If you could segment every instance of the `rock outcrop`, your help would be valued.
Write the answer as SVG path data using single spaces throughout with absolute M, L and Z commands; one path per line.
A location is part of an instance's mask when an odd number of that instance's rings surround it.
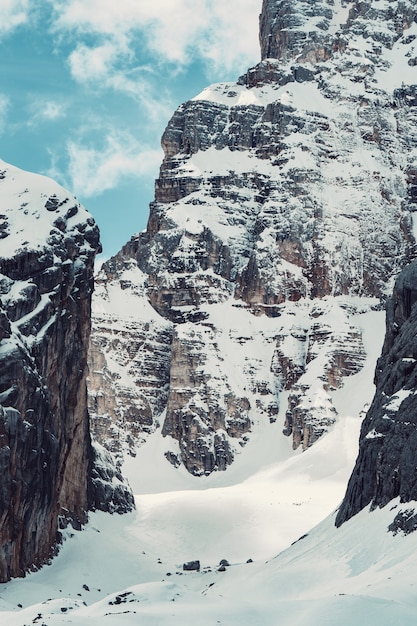
M 30 568 L 39 566 L 52 556 L 59 538 L 59 528 L 71 522 L 76 528 L 85 522 L 90 505 L 106 509 L 107 503 L 97 492 L 97 482 L 93 480 L 94 460 L 88 420 L 86 381 L 94 257 L 100 246 L 98 230 L 93 220 L 74 197 L 48 178 L 24 172 L 0 162 L 1 241 L 0 253 L 0 581 L 23 575 Z
M 388 304 L 386 322 L 386 335 L 381 357 L 378 361 L 375 375 L 376 391 L 374 399 L 361 428 L 359 454 L 342 504 L 335 522 L 338 526 L 370 504 L 372 508 L 384 506 L 396 497 L 403 503 L 417 500 L 417 473 L 415 459 L 417 440 L 417 308 L 417 262 L 414 261 L 402 271 L 396 282 L 393 295 Z M 412 515 L 404 516 L 400 514 L 393 525 L 393 530 L 408 529 Z
M 167 459 L 198 475 L 226 468 L 251 437 L 258 423 L 276 420 L 283 391 L 289 396 L 284 433 L 293 435 L 293 446 L 306 448 L 325 432 L 337 417 L 330 393 L 358 370 L 364 358 L 359 316 L 386 298 L 400 269 L 415 256 L 415 238 L 412 224 L 417 195 L 415 161 L 417 117 L 416 67 L 410 61 L 416 57 L 417 13 L 411 1 L 383 3 L 334 1 L 264 0 L 260 22 L 261 62 L 233 84 L 215 84 L 176 110 L 162 137 L 164 155 L 146 231 L 136 236 L 103 269 L 94 309 L 90 405 L 102 444 L 123 449 L 110 434 L 127 441 L 133 455 L 135 443 L 160 426 L 167 440 Z M 151 373 L 145 358 L 133 356 L 136 339 L 155 351 Z M 116 312 L 108 293 L 131 304 Z M 130 379 L 119 371 L 122 361 L 132 363 Z M 100 407 L 100 398 L 110 397 L 114 406 Z M 318 299 L 326 311 L 316 316 Z M 125 329 L 120 333 L 112 330 L 120 324 Z

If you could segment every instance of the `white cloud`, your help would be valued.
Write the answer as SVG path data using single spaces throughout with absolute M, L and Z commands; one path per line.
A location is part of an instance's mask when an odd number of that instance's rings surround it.
M 54 11 L 54 27 L 58 32 L 75 33 L 80 37 L 86 34 L 100 35 L 106 41 L 88 51 L 87 45 L 78 46 L 72 56 L 73 77 L 85 79 L 96 71 L 98 75 L 108 70 L 130 49 L 132 53 L 139 40 L 154 57 L 156 62 L 165 62 L 186 65 L 197 57 L 210 65 L 213 71 L 244 71 L 247 65 L 256 62 L 259 56 L 258 31 L 258 16 L 260 9 L 260 0 L 208 0 L 111 0 L 68 0 L 51 1 Z M 81 60 L 85 60 L 87 65 L 83 73 L 80 66 Z
M 30 126 L 46 121 L 46 122 L 53 121 L 64 118 L 66 115 L 66 105 L 62 103 L 47 99 L 40 99 L 30 104 L 29 110 L 32 117 L 28 124 Z
M 64 117 L 66 108 L 65 105 L 52 101 L 49 101 L 44 104 L 43 110 L 39 112 L 39 115 L 45 119 L 51 120 L 55 120 Z
M 72 75 L 79 83 L 87 83 L 93 81 L 100 81 L 109 77 L 113 71 L 116 63 L 122 55 L 121 47 L 110 40 L 101 45 L 94 47 L 89 47 L 83 44 L 78 44 L 75 50 L 70 54 L 69 63 Z
M 108 0 L 104 2 L 100 0 L 49 0 L 55 12 L 57 29 L 102 33 L 110 35 L 122 32 L 127 32 L 131 26 L 137 24 L 138 19 L 142 19 L 147 12 L 148 0 Z
M 0 24 L 0 37 L 10 33 L 21 25 L 27 22 L 29 11 L 29 0 L 0 0 L 0 13 L 1 17 Z
M 164 125 L 167 120 L 171 117 L 174 107 L 170 94 L 161 86 L 161 82 L 155 84 L 143 75 L 131 77 L 128 73 L 117 72 L 109 76 L 106 85 L 117 91 L 122 92 L 131 96 L 140 104 L 142 115 L 146 116 L 148 123 L 152 122 L 157 129 L 163 121 Z
M 202 57 L 213 63 L 216 73 L 224 69 L 228 71 L 245 71 L 248 66 L 254 64 L 260 60 L 260 54 L 258 34 L 259 30 L 259 23 L 258 19 L 261 7 L 261 2 L 252 0 L 230 0 L 226 2 L 213 1 L 211 11 L 211 18 L 207 32 L 207 39 L 203 38 L 198 41 L 199 51 Z
M 208 63 L 212 73 L 243 71 L 248 65 L 256 62 L 259 56 L 258 29 L 259 0 L 223 0 L 206 0 L 199 4 L 189 0 L 179 0 L 169 3 L 163 0 L 158 0 L 157 4 L 169 5 L 163 12 L 156 9 L 150 21 L 148 45 L 156 53 L 171 61 L 182 63 L 187 63 L 197 56 Z
M 107 190 L 115 188 L 126 178 L 137 178 L 148 175 L 154 177 L 160 163 L 162 154 L 160 150 L 152 150 L 141 145 L 128 134 L 119 132 L 111 132 L 106 136 L 103 147 L 99 148 L 86 145 L 82 142 L 70 141 L 68 145 L 68 152 L 69 160 L 68 171 L 70 179 L 68 186 L 77 194 L 85 198 L 98 195 Z
M 105 88 L 124 93 L 128 95 L 138 102 L 147 118 L 153 122 L 160 122 L 168 119 L 174 107 L 169 95 L 161 86 L 160 82 L 154 80 L 155 76 L 152 68 L 144 66 L 131 66 L 132 54 L 126 42 L 122 38 L 116 43 L 110 40 L 95 47 L 89 47 L 84 44 L 78 44 L 74 51 L 70 54 L 69 63 L 72 76 L 77 82 L 86 85 L 91 84 L 100 89 Z
M 9 98 L 5 95 L 0 93 L 0 134 L 5 129 L 6 125 L 7 116 L 10 103 Z

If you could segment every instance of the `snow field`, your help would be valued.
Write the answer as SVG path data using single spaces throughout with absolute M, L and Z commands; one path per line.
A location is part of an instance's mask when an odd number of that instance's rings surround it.
M 58 556 L 42 570 L 6 584 L 0 589 L 1 623 L 7 626 L 21 626 L 32 623 L 118 626 L 197 623 L 203 625 L 289 625 L 312 626 L 319 624 L 347 626 L 366 616 L 368 626 L 395 624 L 389 619 L 410 619 L 417 614 L 410 598 L 413 568 L 412 550 L 417 537 L 394 537 L 384 531 L 394 514 L 386 509 L 371 513 L 364 511 L 337 530 L 331 514 L 341 499 L 356 456 L 360 418 L 358 412 L 373 394 L 370 379 L 382 341 L 384 313 L 371 311 L 359 316 L 367 347 L 372 347 L 363 371 L 347 379 L 345 387 L 333 394 L 333 400 L 341 414 L 332 431 L 304 453 L 291 453 L 289 441 L 280 434 L 281 422 L 259 424 L 250 443 L 249 465 L 240 456 L 228 471 L 197 479 L 167 463 L 162 453 L 168 442 L 155 432 L 134 459 L 130 458 L 123 466 L 136 490 L 137 511 L 123 516 L 93 513 L 84 532 L 65 531 L 66 538 Z M 201 563 L 201 572 L 182 572 L 182 563 L 198 558 Z M 221 558 L 230 562 L 225 572 L 216 571 Z M 397 581 L 407 575 L 407 589 Z M 308 536 L 287 548 L 304 534 Z

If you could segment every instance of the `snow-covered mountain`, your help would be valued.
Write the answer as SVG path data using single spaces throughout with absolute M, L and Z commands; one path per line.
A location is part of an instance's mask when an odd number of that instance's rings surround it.
M 332 395 L 347 377 L 359 372 L 365 358 L 362 331 L 366 313 L 381 307 L 399 271 L 416 253 L 412 215 L 417 203 L 416 136 L 417 73 L 416 10 L 412 2 L 273 1 L 264 1 L 260 21 L 261 62 L 233 84 L 215 84 L 176 110 L 161 140 L 165 154 L 146 231 L 132 238 L 99 274 L 94 301 L 89 393 L 94 436 L 122 457 L 133 454 L 150 433 L 163 434 L 166 459 L 198 476 L 225 469 L 240 455 L 248 457 L 257 430 L 270 422 L 273 437 L 277 418 L 285 434 L 292 436 L 293 447 L 309 448 L 338 418 Z
M 262 61 L 234 85 L 215 85 L 176 112 L 163 138 L 165 155 L 147 228 L 105 265 L 97 281 L 90 354 L 89 401 L 95 435 L 120 457 L 137 495 L 138 509 L 122 517 L 93 513 L 85 532 L 62 531 L 67 540 L 50 566 L 1 587 L 1 622 L 6 624 L 151 625 L 294 626 L 336 625 L 394 626 L 416 622 L 416 534 L 415 397 L 417 265 L 414 261 L 401 272 L 387 306 L 385 342 L 383 304 L 392 291 L 396 274 L 416 253 L 412 214 L 416 204 L 415 134 L 417 10 L 410 1 L 316 2 L 264 0 L 260 22 Z M 352 475 L 361 421 L 370 404 L 360 432 L 359 454 Z
M 371 312 L 363 335 L 368 356 L 363 369 L 333 395 L 341 417 L 329 433 L 306 451 L 293 453 L 286 438 L 271 437 L 269 426 L 257 431 L 250 458 L 238 457 L 228 470 L 197 479 L 181 467 L 176 470 L 163 458 L 160 438 L 153 437 L 125 467 L 136 482 L 137 510 L 124 516 L 95 513 L 83 533 L 64 532 L 66 540 L 50 566 L 1 587 L 0 602 L 1 621 L 8 626 L 36 623 L 52 626 L 71 623 L 77 626 L 133 626 L 139 623 L 149 626 L 194 624 L 232 626 L 291 626 L 295 624 L 302 626 L 350 626 L 357 622 L 373 626 L 394 626 L 416 622 L 417 613 L 415 595 L 417 532 L 406 535 L 399 529 L 388 529 L 396 515 L 410 509 L 413 504 L 401 505 L 398 499 L 383 509 L 365 509 L 337 529 L 333 510 L 340 501 L 357 451 L 357 441 L 361 418 L 356 410 L 372 398 L 372 375 L 384 331 L 384 316 L 379 312 Z M 200 571 L 184 571 L 184 563 L 200 560 Z
M 99 246 L 99 233 L 93 219 L 72 195 L 50 179 L 23 171 L 0 161 L 0 521 L 0 582 L 25 574 L 28 569 L 41 565 L 55 553 L 59 532 L 69 522 L 78 527 L 87 520 L 87 510 L 93 508 L 110 509 L 131 508 L 133 499 L 105 450 L 92 447 L 88 421 L 86 379 L 94 258 Z

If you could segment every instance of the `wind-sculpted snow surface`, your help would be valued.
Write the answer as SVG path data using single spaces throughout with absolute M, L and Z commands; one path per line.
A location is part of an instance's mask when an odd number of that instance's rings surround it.
M 94 469 L 87 410 L 86 377 L 94 258 L 99 246 L 99 233 L 94 221 L 74 197 L 50 179 L 25 172 L 0 161 L 0 581 L 25 574 L 28 569 L 41 565 L 53 555 L 59 535 L 58 526 L 63 527 L 70 521 L 76 528 L 86 521 L 88 507 L 101 508 L 109 505 L 103 494 L 103 482 L 98 474 L 103 462 Z M 134 501 L 126 487 L 119 485 L 119 498 L 130 508 Z M 107 486 L 110 498 L 112 490 L 109 478 Z
M 307 448 L 338 418 L 330 393 L 360 368 L 364 357 L 359 316 L 385 299 L 399 270 L 416 254 L 412 215 L 417 206 L 416 132 L 417 112 L 417 12 L 412 2 L 296 2 L 264 0 L 260 24 L 262 61 L 233 84 L 214 84 L 176 110 L 161 140 L 165 153 L 146 232 L 134 237 L 102 271 L 95 309 L 90 404 L 97 430 L 106 446 L 123 448 L 125 440 L 132 453 L 143 436 L 161 426 L 168 460 L 198 475 L 226 468 L 249 442 L 260 422 L 277 420 L 280 405 L 285 416 L 284 433 L 293 436 L 293 446 Z M 121 311 L 116 312 L 107 292 L 117 293 Z M 110 395 L 112 407 L 102 406 Z M 126 362 L 131 373 L 119 369 Z

